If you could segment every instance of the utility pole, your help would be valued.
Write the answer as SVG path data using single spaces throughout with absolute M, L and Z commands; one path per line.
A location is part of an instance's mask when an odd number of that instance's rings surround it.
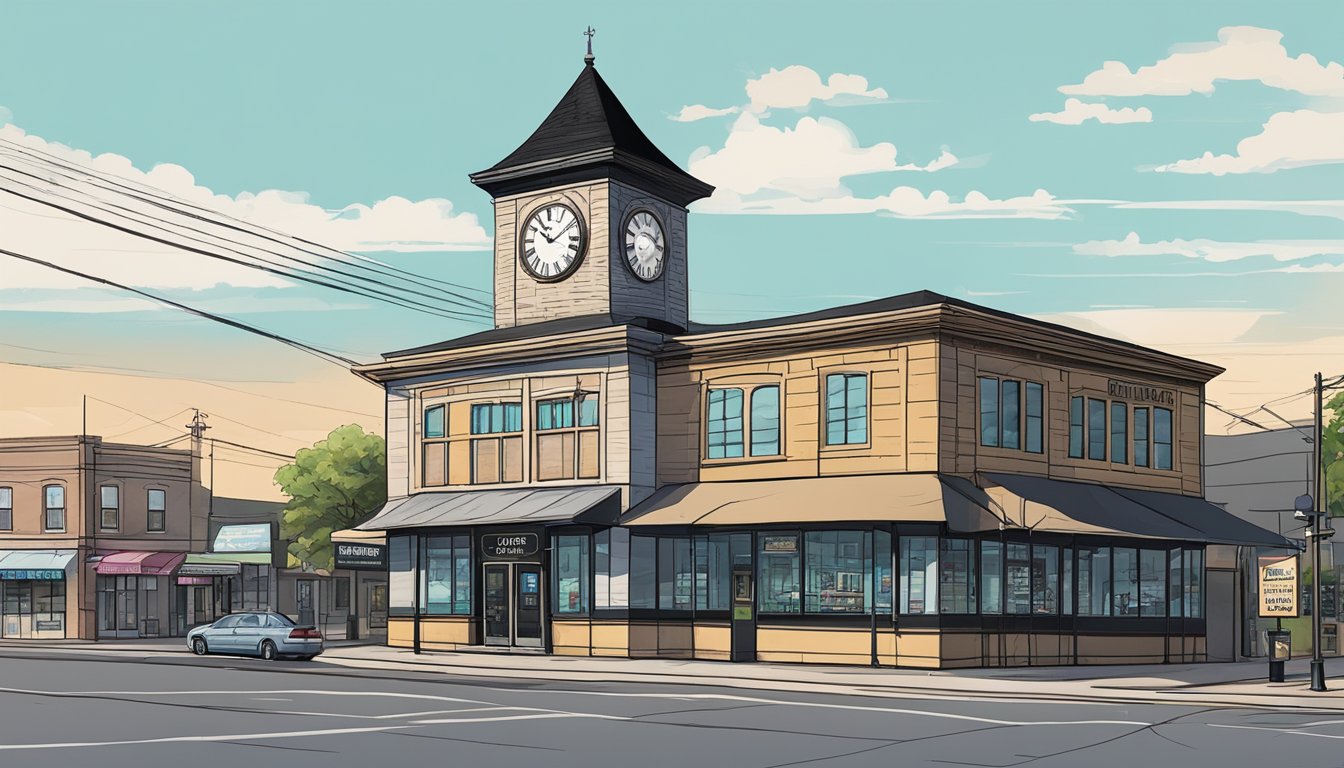
M 1310 690 L 1317 692 L 1326 692 L 1324 664 L 1321 642 L 1321 606 L 1322 584 L 1324 575 L 1321 566 L 1322 521 L 1326 510 L 1323 476 L 1323 391 L 1322 374 L 1318 372 L 1315 376 L 1314 400 L 1315 416 L 1315 434 L 1313 443 L 1315 468 L 1313 517 L 1311 523 L 1310 535 L 1312 548 L 1312 640 L 1313 654 L 1310 666 Z

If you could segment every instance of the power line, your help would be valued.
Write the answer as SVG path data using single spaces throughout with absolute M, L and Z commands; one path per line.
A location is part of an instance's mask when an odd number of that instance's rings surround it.
M 278 433 L 273 432 L 227 417 L 222 416 L 216 410 L 214 417 L 258 432 L 276 437 L 301 443 L 306 443 L 303 440 Z
M 210 438 L 211 442 L 216 444 L 233 447 L 239 449 L 244 449 L 282 459 L 289 461 L 294 461 L 294 456 L 266 450 L 217 438 Z
M 1206 405 L 1232 417 L 1237 420 L 1264 431 L 1271 431 L 1270 429 L 1239 414 L 1233 412 L 1216 404 L 1212 401 L 1206 399 L 1205 402 Z

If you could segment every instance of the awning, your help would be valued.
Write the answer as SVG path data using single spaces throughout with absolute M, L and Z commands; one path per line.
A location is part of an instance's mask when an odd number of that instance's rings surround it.
M 419 493 L 405 498 L 389 501 L 373 518 L 355 527 L 361 531 L 382 531 L 402 528 L 510 524 L 550 524 L 570 522 L 614 525 L 620 514 L 619 489 L 611 486 L 564 487 Z
M 386 533 L 380 530 L 376 531 L 365 531 L 352 528 L 332 532 L 331 539 L 332 543 L 371 544 L 382 544 L 386 542 Z
M 186 553 L 162 552 L 141 552 L 127 551 L 104 555 L 98 562 L 95 569 L 99 575 L 168 575 L 186 558 Z
M 622 517 L 622 525 L 762 525 L 766 524 L 856 522 L 920 522 L 947 523 L 952 530 L 964 532 L 999 530 L 1000 522 L 976 497 L 978 490 L 967 481 L 930 474 L 888 474 L 732 482 L 702 482 L 664 487 Z
M 0 550 L 0 579 L 9 580 L 58 580 L 64 577 L 64 573 L 76 554 L 76 550 Z
M 1177 494 L 1136 490 L 1032 476 L 986 473 L 983 485 L 1011 526 L 1056 533 L 1105 535 L 1229 544 L 1288 547 L 1293 545 L 1276 534 L 1239 519 L 1203 499 Z
M 178 575 L 189 576 L 201 576 L 232 575 L 241 573 L 241 564 L 267 565 L 271 564 L 271 555 L 267 553 L 202 553 L 188 555 L 178 570 Z

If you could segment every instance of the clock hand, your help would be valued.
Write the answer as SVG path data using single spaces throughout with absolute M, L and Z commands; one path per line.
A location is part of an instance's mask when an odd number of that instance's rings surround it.
M 568 230 L 574 227 L 577 223 L 577 219 L 573 219 L 570 223 L 555 236 L 557 240 L 561 235 L 565 234 Z

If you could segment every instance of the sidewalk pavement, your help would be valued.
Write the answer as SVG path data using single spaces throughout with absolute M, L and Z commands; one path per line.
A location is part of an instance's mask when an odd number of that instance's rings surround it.
M 771 663 L 738 664 L 692 660 L 580 657 L 488 652 L 425 652 L 417 655 L 408 650 L 356 641 L 334 641 L 314 664 L 314 671 L 339 667 L 350 669 L 449 674 L 461 677 L 694 686 L 893 697 L 1063 700 L 1100 703 L 1140 702 L 1206 706 L 1243 706 L 1344 711 L 1344 678 L 1329 679 L 1331 671 L 1344 671 L 1344 659 L 1327 659 L 1327 693 L 1308 691 L 1309 665 L 1307 658 L 1287 662 L 1285 683 L 1268 683 L 1266 661 L 1197 664 L 1037 667 L 957 670 L 924 670 Z M 17 648 L 86 654 L 123 653 L 155 657 L 186 655 L 190 653 L 181 637 L 154 640 L 60 641 L 35 645 L 30 641 L 0 642 L 0 655 Z

